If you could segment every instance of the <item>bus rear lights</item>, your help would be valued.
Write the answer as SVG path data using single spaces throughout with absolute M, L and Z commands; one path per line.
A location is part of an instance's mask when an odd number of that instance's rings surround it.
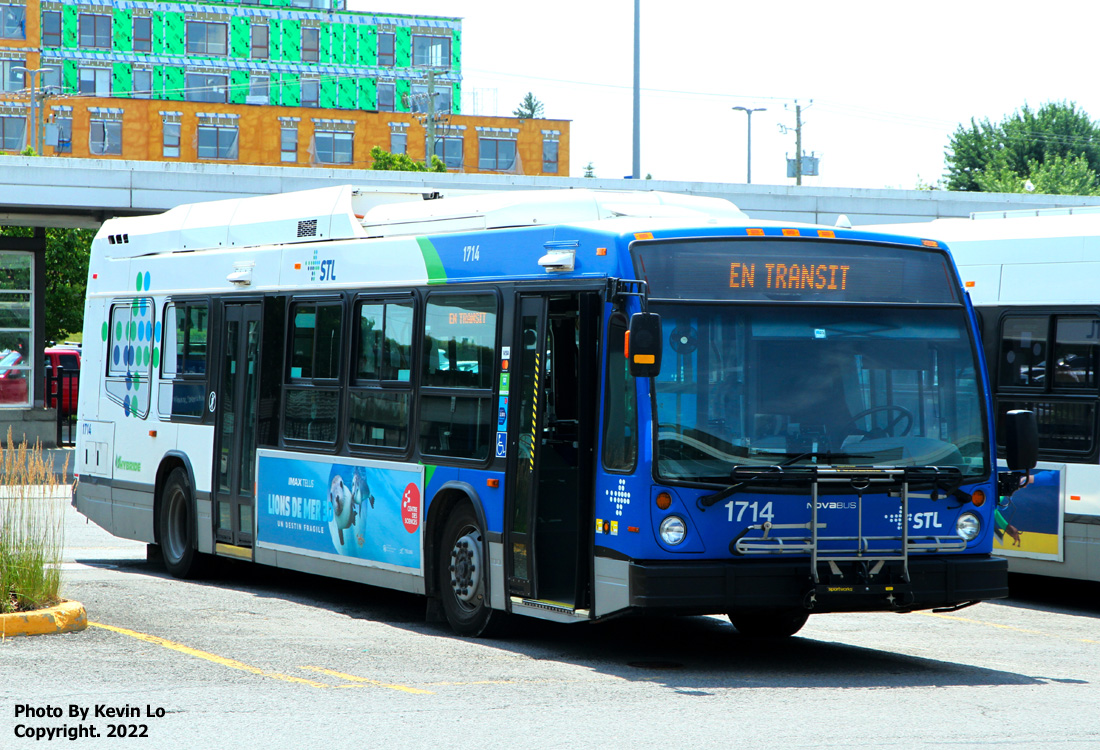
M 984 503 L 986 499 L 986 495 L 984 490 L 978 489 L 972 493 L 971 497 L 971 501 L 975 507 L 981 507 Z
M 972 541 L 977 538 L 981 530 L 981 522 L 978 516 L 968 512 L 960 515 L 956 522 L 956 526 L 957 532 L 960 537 L 968 542 Z
M 670 508 L 672 500 L 671 495 L 667 492 L 660 492 L 656 498 L 656 505 L 661 510 L 667 510 Z
M 680 544 L 684 539 L 686 535 L 686 524 L 679 516 L 671 515 L 663 519 L 659 527 L 659 533 L 662 540 L 668 545 L 673 546 Z

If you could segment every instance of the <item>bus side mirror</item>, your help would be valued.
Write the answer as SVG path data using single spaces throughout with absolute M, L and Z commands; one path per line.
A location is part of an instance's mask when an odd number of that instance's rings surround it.
M 1005 430 L 1006 461 L 1010 471 L 1028 471 L 1036 466 L 1038 454 L 1038 443 L 1037 422 L 1034 412 L 1027 410 L 1013 410 L 1007 412 L 1004 417 L 1003 423 Z
M 660 315 L 653 313 L 635 313 L 631 317 L 625 354 L 628 358 L 630 374 L 634 377 L 656 377 L 661 370 L 662 333 Z

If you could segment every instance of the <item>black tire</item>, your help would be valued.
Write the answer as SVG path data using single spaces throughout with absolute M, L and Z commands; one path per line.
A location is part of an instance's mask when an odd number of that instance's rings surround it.
M 792 636 L 802 628 L 808 619 L 809 613 L 806 609 L 753 609 L 733 611 L 728 614 L 730 621 L 741 635 L 754 638 L 775 638 Z
M 496 634 L 504 617 L 504 612 L 494 612 L 489 603 L 487 570 L 488 563 L 483 531 L 470 504 L 465 502 L 452 510 L 444 525 L 437 557 L 437 582 L 444 615 L 452 629 L 460 636 L 476 637 Z
M 195 513 L 192 490 L 188 473 L 181 467 L 176 467 L 169 475 L 161 495 L 158 517 L 158 537 L 164 565 L 172 576 L 183 579 L 198 577 L 202 573 L 201 557 L 195 548 Z

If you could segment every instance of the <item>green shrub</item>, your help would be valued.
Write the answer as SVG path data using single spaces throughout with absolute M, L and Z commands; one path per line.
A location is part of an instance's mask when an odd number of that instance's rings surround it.
M 0 613 L 26 611 L 51 606 L 60 602 L 60 569 L 63 546 L 63 507 L 59 505 L 58 490 L 64 485 L 68 467 L 67 461 L 59 479 L 54 473 L 52 464 L 37 443 L 32 449 L 25 442 L 15 447 L 9 427 L 6 449 L 0 445 Z

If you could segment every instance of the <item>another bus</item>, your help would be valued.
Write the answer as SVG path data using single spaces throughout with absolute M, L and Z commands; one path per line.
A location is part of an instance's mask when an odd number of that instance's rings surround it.
M 227 557 L 423 594 L 431 617 L 444 617 L 460 635 L 486 634 L 510 613 L 571 624 L 643 613 L 726 614 L 745 635 L 790 635 L 814 612 L 948 610 L 1007 595 L 1006 561 L 992 556 L 996 486 L 1019 484 L 1028 470 L 1027 416 L 1022 412 L 1012 470 L 998 476 L 992 453 L 992 416 L 971 309 L 947 250 L 934 241 L 750 220 L 728 201 L 648 192 L 536 191 L 439 198 L 435 193 L 400 195 L 347 187 L 181 206 L 158 216 L 109 220 L 93 240 L 84 339 L 85 385 L 80 389 L 77 509 L 115 535 L 154 544 L 171 574 L 187 578 Z
M 948 242 L 978 313 L 997 415 L 1022 407 L 1035 412 L 1038 425 L 1038 465 L 1028 485 L 1006 501 L 998 511 L 994 551 L 1009 558 L 1009 571 L 1100 582 L 1100 440 L 1098 436 L 1098 406 L 1100 399 L 1100 207 L 976 213 L 968 219 L 946 219 L 891 228 L 897 232 L 917 232 Z

